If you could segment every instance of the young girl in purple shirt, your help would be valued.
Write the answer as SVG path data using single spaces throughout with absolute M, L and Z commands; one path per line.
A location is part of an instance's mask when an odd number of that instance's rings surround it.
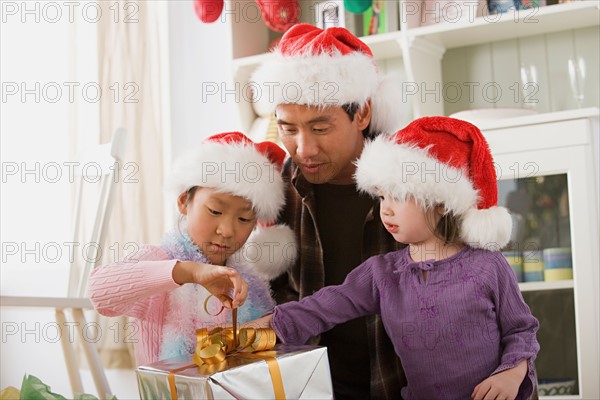
M 357 164 L 356 180 L 360 189 L 380 198 L 381 219 L 390 233 L 399 242 L 409 244 L 405 249 L 371 258 L 353 270 L 342 285 L 325 287 L 311 296 L 276 307 L 273 313 L 258 320 L 261 325 L 271 325 L 283 343 L 300 344 L 340 323 L 365 315 L 380 314 L 387 332 L 404 367 L 408 383 L 401 391 L 402 399 L 526 399 L 536 395 L 534 360 L 540 347 L 535 336 L 539 325 L 524 301 L 511 268 L 499 251 L 508 242 L 511 231 L 511 219 L 506 209 L 497 206 L 496 174 L 488 145 L 477 127 L 467 122 L 445 117 L 425 117 L 417 120 L 392 136 L 378 138 L 367 144 Z

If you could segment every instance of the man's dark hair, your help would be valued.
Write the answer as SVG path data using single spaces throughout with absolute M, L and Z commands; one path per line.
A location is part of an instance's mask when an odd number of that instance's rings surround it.
M 352 122 L 356 114 L 360 108 L 359 104 L 355 102 L 351 103 L 348 103 L 341 106 L 342 109 L 346 112 Z M 381 134 L 381 132 L 371 131 L 371 123 L 370 123 L 362 132 L 365 139 L 369 139 L 372 140 Z M 276 117 L 276 110 L 274 113 Z
M 341 106 L 343 110 L 347 113 L 347 114 L 352 122 L 355 115 L 360 108 L 359 104 L 355 102 L 351 103 L 348 103 Z M 371 123 L 370 123 L 362 132 L 365 139 L 369 139 L 371 140 L 378 136 L 382 132 L 375 132 L 371 130 Z

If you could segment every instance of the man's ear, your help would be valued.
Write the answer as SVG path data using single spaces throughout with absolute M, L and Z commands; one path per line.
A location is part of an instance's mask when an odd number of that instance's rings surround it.
M 371 121 L 371 100 L 368 100 L 363 106 L 359 108 L 355 116 L 357 122 L 357 126 L 360 131 L 365 130 L 369 125 Z
M 177 204 L 179 212 L 183 215 L 187 215 L 187 207 L 189 195 L 189 191 L 187 191 L 180 194 L 177 200 Z

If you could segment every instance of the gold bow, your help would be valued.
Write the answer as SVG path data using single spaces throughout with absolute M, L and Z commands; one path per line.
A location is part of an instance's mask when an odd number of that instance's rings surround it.
M 285 400 L 285 393 L 279 366 L 275 357 L 276 351 L 270 351 L 276 344 L 276 333 L 270 328 L 243 328 L 238 331 L 237 326 L 237 311 L 235 307 L 232 311 L 232 328 L 215 328 L 210 331 L 206 328 L 196 329 L 197 343 L 193 360 L 194 364 L 169 372 L 169 382 L 173 400 L 177 400 L 174 375 L 175 373 L 194 366 L 198 366 L 201 373 L 207 375 L 227 369 L 227 358 L 251 358 L 264 360 L 267 364 L 271 377 L 274 392 L 276 400 Z M 204 308 L 207 313 L 207 303 L 211 296 L 205 298 Z M 221 314 L 224 307 L 216 314 L 210 314 L 214 316 Z

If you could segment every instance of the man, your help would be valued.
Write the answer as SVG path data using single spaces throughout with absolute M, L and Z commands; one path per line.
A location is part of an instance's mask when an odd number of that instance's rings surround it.
M 278 302 L 296 300 L 315 292 L 324 286 L 342 283 L 348 273 L 369 257 L 397 249 L 397 244 L 380 222 L 378 201 L 357 191 L 353 177 L 355 170 L 354 161 L 360 156 L 366 140 L 383 132 L 390 133 L 397 130 L 397 108 L 403 105 L 392 97 L 395 92 L 399 96 L 400 87 L 388 83 L 384 85 L 378 74 L 370 49 L 347 30 L 337 27 L 323 30 L 307 24 L 299 24 L 288 30 L 282 38 L 272 58 L 257 69 L 252 80 L 257 85 L 255 105 L 261 112 L 275 112 L 280 138 L 290 155 L 283 169 L 283 178 L 288 182 L 287 205 L 279 219 L 294 229 L 299 240 L 299 259 L 286 276 L 272 284 Z M 336 399 L 398 399 L 404 378 L 400 363 L 378 316 L 351 321 L 321 335 L 319 345 L 327 345 Z

